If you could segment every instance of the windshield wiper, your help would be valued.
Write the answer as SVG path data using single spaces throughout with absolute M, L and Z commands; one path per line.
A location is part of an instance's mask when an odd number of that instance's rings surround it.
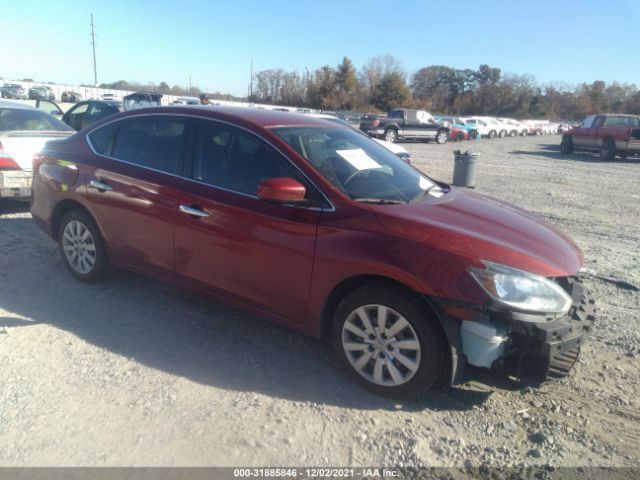
M 390 199 L 378 198 L 355 198 L 354 201 L 362 203 L 383 204 L 405 204 L 408 202 L 401 200 Z
M 411 199 L 409 203 L 414 203 L 416 202 L 427 195 L 433 189 L 438 185 L 436 185 L 435 184 L 428 187 L 424 190 Z

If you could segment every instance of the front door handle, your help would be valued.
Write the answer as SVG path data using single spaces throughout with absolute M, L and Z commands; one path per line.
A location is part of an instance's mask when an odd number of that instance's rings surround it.
M 190 216 L 202 218 L 211 216 L 206 212 L 204 210 L 187 205 L 183 204 L 182 203 L 179 207 L 180 212 L 190 215 Z
M 90 188 L 94 188 L 102 192 L 112 191 L 114 189 L 108 183 L 99 181 L 97 180 L 92 180 L 88 183 Z

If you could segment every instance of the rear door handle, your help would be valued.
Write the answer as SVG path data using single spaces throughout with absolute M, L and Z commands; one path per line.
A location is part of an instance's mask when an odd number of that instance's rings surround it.
M 180 212 L 187 214 L 191 216 L 202 218 L 211 216 L 210 215 L 210 214 L 199 208 L 195 208 L 191 206 L 183 204 L 182 203 L 179 207 Z
M 92 180 L 88 183 L 90 188 L 94 188 L 102 192 L 111 191 L 113 191 L 113 187 L 111 187 L 108 183 L 99 181 L 97 180 Z

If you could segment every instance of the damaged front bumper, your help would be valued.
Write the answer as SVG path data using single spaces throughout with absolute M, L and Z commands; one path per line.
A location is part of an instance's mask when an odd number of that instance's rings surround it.
M 567 314 L 559 318 L 551 316 L 508 311 L 490 305 L 477 307 L 444 301 L 434 302 L 452 349 L 452 384 L 459 384 L 471 377 L 464 367 L 470 365 L 486 368 L 497 375 L 510 378 L 527 385 L 538 385 L 544 382 L 565 377 L 577 361 L 581 347 L 592 329 L 595 321 L 595 301 L 577 277 L 567 277 L 556 280 L 570 295 L 573 302 Z

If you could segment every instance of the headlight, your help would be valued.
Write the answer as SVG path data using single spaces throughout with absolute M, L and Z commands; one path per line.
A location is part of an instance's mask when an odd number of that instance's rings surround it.
M 513 268 L 485 261 L 486 269 L 470 268 L 469 271 L 472 276 L 479 284 L 493 299 L 502 304 L 521 310 L 539 313 L 552 313 L 565 314 L 572 305 L 572 300 L 569 296 L 560 286 L 544 277 Z

